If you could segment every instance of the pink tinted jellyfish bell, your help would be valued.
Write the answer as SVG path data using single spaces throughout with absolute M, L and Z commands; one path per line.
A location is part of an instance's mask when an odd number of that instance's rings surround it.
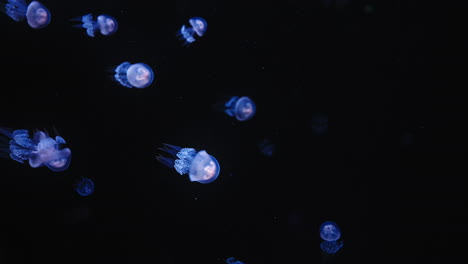
M 117 23 L 116 19 L 108 15 L 99 15 L 97 18 L 97 23 L 101 34 L 107 36 L 112 34 L 116 32 L 118 27 L 118 23 Z

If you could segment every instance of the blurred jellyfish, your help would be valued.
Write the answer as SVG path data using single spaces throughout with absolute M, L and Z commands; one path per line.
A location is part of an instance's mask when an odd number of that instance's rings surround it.
M 321 250 L 328 254 L 333 254 L 339 251 L 343 245 L 343 241 L 337 241 L 341 236 L 341 232 L 339 226 L 338 228 L 337 224 L 331 221 L 325 221 L 320 227 L 320 235 L 323 240 L 325 240 L 320 244 Z
M 239 98 L 238 96 L 234 96 L 230 98 L 230 100 L 225 103 L 225 113 L 232 117 L 234 117 L 239 121 L 246 121 L 250 119 L 255 115 L 256 111 L 256 106 L 254 102 L 248 97 L 244 96 Z
M 205 33 L 207 29 L 207 21 L 200 17 L 194 17 L 188 20 L 191 27 L 186 27 L 184 24 L 179 31 L 178 34 L 179 39 L 184 40 L 184 44 L 187 45 L 196 41 L 195 36 L 196 34 L 198 37 L 202 37 Z
M 82 196 L 88 196 L 92 194 L 94 192 L 95 186 L 94 182 L 91 179 L 83 177 L 75 184 L 74 188 L 77 193 Z
M 143 63 L 138 63 L 132 64 L 128 62 L 124 62 L 115 68 L 115 73 L 114 77 L 117 82 L 126 87 L 131 88 L 145 88 L 152 84 L 154 78 L 154 74 L 152 69 L 147 65 Z
M 314 114 L 311 119 L 310 122 L 310 126 L 314 132 L 318 135 L 322 135 L 326 133 L 328 130 L 328 116 L 324 114 Z
M 108 15 L 102 14 L 96 17 L 98 18 L 94 20 L 92 14 L 88 14 L 83 16 L 71 19 L 71 21 L 78 21 L 82 23 L 73 26 L 79 28 L 85 28 L 87 35 L 91 37 L 95 37 L 95 32 L 99 31 L 102 35 L 107 36 L 114 34 L 118 30 L 118 25 L 117 20 L 113 17 Z
M 0 128 L 0 149 L 4 157 L 9 157 L 17 162 L 24 163 L 24 161 L 28 160 L 31 167 L 35 168 L 43 166 L 46 166 L 53 171 L 57 172 L 66 170 L 69 167 L 71 159 L 71 150 L 64 147 L 66 143 L 62 137 L 56 136 L 55 140 L 50 137 L 46 132 L 36 131 L 32 139 L 29 136 L 29 131 L 22 129 L 15 130 L 11 132 L 8 129 Z
M 36 1 L 26 4 L 24 0 L 0 0 L 0 12 L 4 13 L 14 20 L 18 22 L 26 19 L 28 24 L 34 29 L 38 29 L 46 27 L 50 22 L 51 18 L 51 14 L 49 10 L 41 3 Z
M 235 259 L 234 257 L 229 257 L 231 258 L 226 259 L 226 263 L 229 264 L 244 264 L 244 263 L 240 261 Z
M 188 173 L 190 181 L 195 181 L 204 184 L 210 183 L 217 179 L 220 172 L 220 166 L 218 162 L 214 157 L 210 155 L 204 150 L 198 152 L 192 148 L 182 148 L 174 145 L 164 144 L 164 147 L 159 149 L 171 155 L 170 158 L 159 155 L 155 158 L 160 162 L 168 167 L 173 168 L 181 175 Z
M 258 145 L 261 153 L 266 156 L 269 157 L 273 156 L 275 152 L 275 145 L 271 140 L 267 139 L 262 139 Z

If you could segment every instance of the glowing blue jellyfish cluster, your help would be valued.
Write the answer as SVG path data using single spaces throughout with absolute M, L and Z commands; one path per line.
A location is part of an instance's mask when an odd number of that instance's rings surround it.
M 194 17 L 189 19 L 189 22 L 190 26 L 187 26 L 183 25 L 180 30 L 179 29 L 178 35 L 180 39 L 184 40 L 184 44 L 187 45 L 192 43 L 196 41 L 195 36 L 202 37 L 205 33 L 207 29 L 207 24 L 206 20 L 200 17 Z
M 77 193 L 82 196 L 88 196 L 92 194 L 94 192 L 95 186 L 94 182 L 91 179 L 83 177 L 75 184 L 74 188 Z
M 75 27 L 87 29 L 86 30 L 87 35 L 91 37 L 95 37 L 95 32 L 99 31 L 102 35 L 107 36 L 114 34 L 118 30 L 118 25 L 117 20 L 113 17 L 109 15 L 103 14 L 99 15 L 95 20 L 92 14 L 88 14 L 83 16 L 76 18 L 71 19 L 71 21 L 78 21 L 82 23 L 73 26 Z
M 35 132 L 33 137 L 31 140 L 28 130 L 21 129 L 15 130 L 10 133 L 7 129 L 0 128 L 0 135 L 4 135 L 0 138 L 1 150 L 5 153 L 9 154 L 9 157 L 17 162 L 24 163 L 24 161 L 28 161 L 30 166 L 34 168 L 40 167 L 45 165 L 50 169 L 57 172 L 66 170 L 69 167 L 71 159 L 71 149 L 62 147 L 67 143 L 62 137 L 56 136 L 55 140 L 48 136 L 48 134 L 41 131 Z
M 255 115 L 256 111 L 256 106 L 254 102 L 248 97 L 244 96 L 242 97 L 234 96 L 230 98 L 230 100 L 225 103 L 225 113 L 232 117 L 236 118 L 239 121 L 246 121 L 250 119 Z
M 226 263 L 229 264 L 244 264 L 244 263 L 240 261 L 235 259 L 234 257 L 229 257 L 231 258 L 226 259 Z
M 14 20 L 18 22 L 22 21 L 26 19 L 29 26 L 35 29 L 45 28 L 50 22 L 51 18 L 51 14 L 49 10 L 41 3 L 37 1 L 33 1 L 28 4 L 23 0 L 0 0 L 0 10 Z
M 159 155 L 155 158 L 161 163 L 170 168 L 174 168 L 181 175 L 188 174 L 191 182 L 195 181 L 204 184 L 210 183 L 216 180 L 220 172 L 220 166 L 217 160 L 212 156 L 208 154 L 205 150 L 197 151 L 192 148 L 182 148 L 174 145 L 164 144 L 164 147 L 158 149 L 171 155 L 171 158 Z
M 343 241 L 337 241 L 340 239 L 341 235 L 341 231 L 337 224 L 331 221 L 326 221 L 320 226 L 320 230 L 319 230 L 321 238 L 323 239 L 323 242 L 320 244 L 321 250 L 328 254 L 333 254 L 337 252 L 341 249 L 343 245 Z
M 114 76 L 115 80 L 123 86 L 130 88 L 145 88 L 151 85 L 154 79 L 154 73 L 152 69 L 147 65 L 143 63 L 138 63 L 132 64 L 128 62 L 124 62 L 115 68 L 115 74 Z

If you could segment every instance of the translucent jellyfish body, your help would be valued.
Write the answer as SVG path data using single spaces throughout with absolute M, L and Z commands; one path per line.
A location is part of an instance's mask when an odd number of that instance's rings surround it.
M 92 194 L 94 192 L 95 186 L 94 182 L 91 179 L 83 177 L 78 181 L 77 181 L 74 187 L 75 190 L 79 195 L 84 196 L 88 196 Z
M 271 157 L 274 155 L 275 151 L 276 148 L 274 143 L 271 140 L 267 139 L 262 139 L 258 144 L 259 149 L 261 154 L 265 155 L 263 156 Z
M 18 22 L 22 21 L 26 19 L 29 26 L 35 29 L 45 28 L 50 22 L 51 18 L 51 14 L 49 10 L 41 3 L 37 1 L 33 1 L 28 4 L 23 0 L 0 0 L 0 11 L 4 13 L 14 20 Z
M 341 231 L 337 224 L 331 221 L 326 221 L 320 226 L 320 230 L 319 230 L 321 238 L 323 239 L 323 242 L 320 244 L 321 250 L 328 254 L 333 254 L 339 251 L 343 245 L 343 242 L 338 240 L 341 236 Z
M 217 179 L 220 172 L 220 166 L 218 162 L 214 157 L 210 155 L 204 150 L 198 152 L 192 148 L 182 148 L 174 145 L 164 144 L 164 147 L 159 149 L 171 155 L 171 157 L 166 157 L 159 155 L 155 158 L 160 162 L 168 167 L 173 168 L 181 175 L 188 174 L 190 181 L 195 181 L 204 184 L 210 183 Z
M 9 154 L 8 156 L 17 162 L 24 163 L 24 161 L 28 161 L 30 166 L 34 168 L 40 167 L 45 165 L 50 169 L 57 172 L 66 170 L 69 167 L 71 159 L 71 149 L 63 147 L 66 143 L 62 137 L 58 136 L 53 140 L 47 133 L 40 131 L 35 132 L 32 140 L 29 136 L 29 130 L 20 129 L 10 132 L 6 129 L 0 128 L 0 148 L 4 154 Z
M 95 33 L 99 31 L 102 35 L 107 36 L 114 34 L 118 30 L 118 25 L 117 20 L 113 17 L 109 15 L 102 14 L 96 17 L 98 19 L 94 19 L 92 14 L 88 14 L 83 16 L 71 19 L 73 21 L 77 21 L 81 23 L 73 26 L 75 27 L 87 29 L 86 30 L 87 35 L 91 37 L 95 37 Z
M 233 96 L 230 100 L 225 103 L 225 113 L 232 117 L 236 118 L 239 121 L 246 121 L 250 119 L 255 115 L 256 111 L 256 106 L 254 102 L 248 97 L 244 96 L 243 97 Z
M 207 24 L 206 20 L 200 17 L 194 17 L 190 19 L 189 18 L 189 22 L 190 26 L 187 26 L 183 25 L 179 31 L 178 33 L 178 37 L 182 40 L 183 40 L 185 45 L 195 42 L 195 38 L 196 36 L 201 37 L 206 33 L 207 28 Z
M 115 80 L 123 86 L 130 88 L 145 88 L 152 84 L 154 77 L 154 73 L 152 69 L 147 65 L 143 63 L 138 63 L 132 64 L 128 62 L 124 62 L 116 67 L 114 76 Z
M 229 257 L 231 258 L 226 259 L 226 263 L 229 264 L 244 264 L 244 263 L 240 261 L 235 259 L 234 257 Z

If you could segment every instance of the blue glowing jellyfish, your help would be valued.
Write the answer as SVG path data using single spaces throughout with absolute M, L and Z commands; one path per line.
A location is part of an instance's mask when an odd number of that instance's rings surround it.
M 232 117 L 234 117 L 239 121 L 246 121 L 250 119 L 255 115 L 256 111 L 256 106 L 254 102 L 248 97 L 244 96 L 239 98 L 238 96 L 234 96 L 230 98 L 230 100 L 225 103 L 225 113 Z
M 95 37 L 95 32 L 99 31 L 102 35 L 107 36 L 114 34 L 118 30 L 118 25 L 117 20 L 113 17 L 109 15 L 102 14 L 96 17 L 98 19 L 94 19 L 92 14 L 89 14 L 75 18 L 72 18 L 71 21 L 77 21 L 81 23 L 73 26 L 79 28 L 85 28 L 87 35 L 91 37 Z
M 184 44 L 187 45 L 191 44 L 191 43 L 195 42 L 195 35 L 199 36 L 197 37 L 202 37 L 205 33 L 207 29 L 207 24 L 206 20 L 200 17 L 194 17 L 188 20 L 191 27 L 186 27 L 184 24 L 179 31 L 178 34 L 179 39 L 184 40 Z
M 264 155 L 264 156 L 271 157 L 274 155 L 275 151 L 276 148 L 274 143 L 270 140 L 268 139 L 264 139 L 259 142 L 258 146 L 260 150 L 260 153 Z
M 226 259 L 226 263 L 229 264 L 244 264 L 244 263 L 240 261 L 235 259 L 234 257 L 229 257 L 231 258 Z
M 29 136 L 29 131 L 22 129 L 15 130 L 11 132 L 8 129 L 0 128 L 0 150 L 4 153 L 3 157 L 9 157 L 17 162 L 24 163 L 24 161 L 28 160 L 31 167 L 35 168 L 43 166 L 46 166 L 53 171 L 57 172 L 66 170 L 69 167 L 71 159 L 71 150 L 64 147 L 66 143 L 62 137 L 56 136 L 55 140 L 50 137 L 47 133 L 40 131 L 36 131 L 32 139 Z
M 28 24 L 34 29 L 38 29 L 46 27 L 50 22 L 51 18 L 51 14 L 49 10 L 41 3 L 37 1 L 33 1 L 27 5 L 24 0 L 0 0 L 0 12 L 4 13 L 14 20 L 18 22 L 26 19 Z
M 160 162 L 170 168 L 175 168 L 177 172 L 181 175 L 188 173 L 190 181 L 195 181 L 204 184 L 210 183 L 216 180 L 220 172 L 220 166 L 218 162 L 214 157 L 210 155 L 204 150 L 198 152 L 192 148 L 183 148 L 167 144 L 164 144 L 164 147 L 159 149 L 171 155 L 171 158 L 166 157 L 159 155 L 155 158 Z
M 91 179 L 83 177 L 75 184 L 74 188 L 77 193 L 82 196 L 88 196 L 92 194 L 94 192 L 95 186 L 94 182 Z
M 154 78 L 154 74 L 152 69 L 147 65 L 143 63 L 138 63 L 132 64 L 128 62 L 124 62 L 115 68 L 115 73 L 114 77 L 117 82 L 126 87 L 131 88 L 145 88 L 152 84 Z
M 321 225 L 319 230 L 321 238 L 325 241 L 320 244 L 321 250 L 328 254 L 333 254 L 339 251 L 343 245 L 343 242 L 338 240 L 341 236 L 341 232 L 339 226 L 338 228 L 337 224 L 331 221 L 326 221 Z

